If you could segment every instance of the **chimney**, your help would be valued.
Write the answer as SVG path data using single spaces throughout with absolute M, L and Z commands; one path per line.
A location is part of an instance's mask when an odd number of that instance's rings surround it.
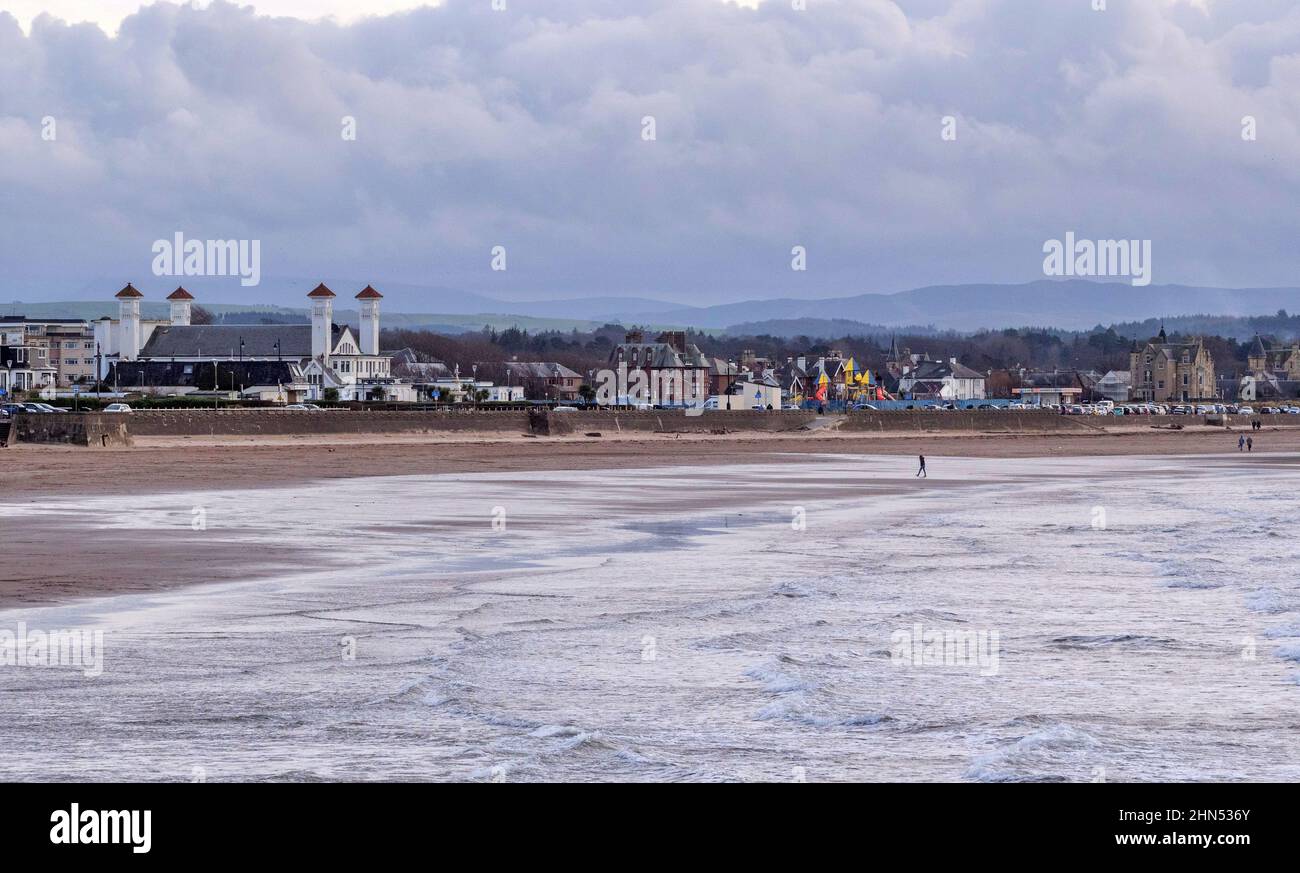
M 167 299 L 170 303 L 170 321 L 173 326 L 189 326 L 191 322 L 191 304 L 194 298 L 191 294 L 182 287 L 178 288 L 170 294 Z
M 141 346 L 140 299 L 144 296 L 129 283 L 115 295 L 119 302 L 119 337 L 118 348 L 120 361 L 132 361 L 137 360 Z
M 360 350 L 363 355 L 379 355 L 379 303 L 383 296 L 368 284 L 363 290 L 356 295 L 356 299 L 360 302 Z
M 686 348 L 686 333 L 683 331 L 664 331 L 656 338 L 656 342 L 668 344 L 675 351 L 679 353 L 684 353 Z
M 330 353 L 332 349 L 332 302 L 336 295 L 322 283 L 306 296 L 312 301 L 312 357 L 326 367 L 330 366 Z
M 630 330 L 625 335 L 625 342 L 631 344 L 640 344 L 644 343 L 644 335 L 642 331 L 638 330 Z

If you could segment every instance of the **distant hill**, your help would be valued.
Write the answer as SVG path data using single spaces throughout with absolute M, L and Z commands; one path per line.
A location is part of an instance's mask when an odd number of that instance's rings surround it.
M 940 329 L 971 330 L 1012 326 L 1050 326 L 1065 329 L 1085 329 L 1101 324 L 1197 314 L 1244 316 L 1283 309 L 1300 310 L 1300 288 L 1226 289 L 1171 285 L 1137 288 L 1125 283 L 1096 283 L 1083 280 L 1041 280 L 1021 285 L 964 285 L 927 287 L 893 294 L 863 294 L 849 297 L 812 300 L 781 299 L 639 313 L 634 316 L 647 321 L 688 323 L 700 327 L 727 327 L 762 321 L 808 318 L 842 319 L 887 326 L 925 324 Z
M 606 322 L 571 318 L 546 318 L 504 313 L 481 313 L 465 314 L 396 312 L 382 311 L 381 323 L 384 328 L 426 330 L 452 334 L 476 331 L 488 325 L 499 330 L 516 327 L 534 332 L 545 330 L 591 330 Z M 88 320 L 117 316 L 118 306 L 115 300 L 103 301 L 63 301 L 40 303 L 16 303 L 0 304 L 0 316 L 24 315 L 33 318 L 76 318 Z M 310 319 L 310 309 L 284 306 L 203 303 L 199 305 L 220 317 L 222 323 L 238 324 L 281 323 L 301 323 Z M 167 319 L 170 307 L 165 302 L 144 300 L 140 309 L 145 319 Z M 359 314 L 355 309 L 335 308 L 334 319 L 338 324 L 359 324 Z
M 939 332 L 934 326 L 907 325 L 903 326 L 889 326 L 844 319 L 799 318 L 795 319 L 778 319 L 730 325 L 724 332 L 731 336 L 762 336 L 766 335 L 784 338 L 791 338 L 803 336 L 824 338 L 886 336 L 892 333 L 905 333 L 912 336 L 932 335 Z
M 839 298 L 754 300 L 710 306 L 681 306 L 646 298 L 603 297 L 514 303 L 440 287 L 382 283 L 385 327 L 427 328 L 449 333 L 471 331 L 487 325 L 500 329 L 516 326 L 530 330 L 587 330 L 607 323 L 638 324 L 648 329 L 691 328 L 709 332 L 832 335 L 875 333 L 926 326 L 926 330 L 971 332 L 981 329 L 1033 326 L 1082 331 L 1096 326 L 1195 316 L 1208 325 L 1213 319 L 1253 316 L 1280 310 L 1300 311 L 1300 288 L 1229 289 L 1171 285 L 1136 288 L 1126 283 L 1076 280 L 1043 280 L 1017 285 L 974 284 L 926 287 L 892 294 L 869 293 Z M 308 280 L 267 280 L 258 288 L 230 292 L 230 280 L 186 280 L 201 304 L 216 313 L 231 311 L 305 315 Z M 117 313 L 110 289 L 101 300 L 81 294 L 68 298 L 75 302 L 0 304 L 0 314 L 94 318 Z M 153 280 L 142 287 L 146 317 L 164 317 L 167 310 L 162 299 L 174 284 Z M 350 280 L 326 280 L 339 294 L 335 320 L 356 322 L 350 291 L 365 284 Z M 251 301 L 282 300 L 293 305 L 265 305 Z

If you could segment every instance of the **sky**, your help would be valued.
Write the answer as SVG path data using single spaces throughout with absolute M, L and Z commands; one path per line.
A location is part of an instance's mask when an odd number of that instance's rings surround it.
M 747 7 L 711 0 L 505 0 L 451 0 L 437 7 L 328 0 L 266 0 L 253 6 L 120 3 L 115 0 L 0 0 L 0 135 L 0 300 L 67 299 L 87 283 L 166 285 L 151 273 L 156 239 L 258 239 L 263 277 L 339 277 L 434 286 L 516 300 L 620 295 L 705 304 L 763 297 L 825 297 L 963 282 L 1025 282 L 1043 278 L 1044 243 L 1063 238 L 1150 240 L 1153 282 L 1245 287 L 1300 284 L 1300 4 L 1285 0 L 774 0 Z M 259 290 L 233 285 L 230 302 L 258 301 Z M 792 269 L 794 247 L 802 247 L 804 270 Z M 492 269 L 494 248 L 505 253 L 504 269 Z

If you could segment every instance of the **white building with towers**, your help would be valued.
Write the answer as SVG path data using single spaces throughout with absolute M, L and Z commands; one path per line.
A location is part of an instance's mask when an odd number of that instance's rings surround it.
M 213 391 L 284 402 L 316 400 L 413 402 L 417 396 L 412 384 L 393 377 L 391 359 L 380 352 L 379 302 L 383 296 L 370 285 L 356 295 L 360 308 L 359 330 L 333 323 L 334 292 L 322 283 L 307 295 L 312 307 L 310 324 L 191 324 L 194 296 L 181 287 L 168 296 L 171 318 L 167 321 L 143 321 L 140 316 L 141 293 L 129 284 L 118 294 L 119 318 L 97 321 L 95 330 L 104 382 L 123 390 L 170 394 Z

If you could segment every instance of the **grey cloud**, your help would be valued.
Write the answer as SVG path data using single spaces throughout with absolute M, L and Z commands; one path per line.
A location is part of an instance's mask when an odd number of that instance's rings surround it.
M 1086 1 L 1039 3 L 987 0 L 811 2 L 803 13 L 772 1 L 753 11 L 709 0 L 513 0 L 502 14 L 479 0 L 453 0 L 444 6 L 341 25 L 266 18 L 220 1 L 203 10 L 158 3 L 127 19 L 113 40 L 95 28 L 38 18 L 29 37 L 0 13 L 0 261 L 16 292 L 40 278 L 147 277 L 150 242 L 180 230 L 193 237 L 262 239 L 264 273 L 417 282 L 509 297 L 627 293 L 705 302 L 757 295 L 824 296 L 960 281 L 1024 281 L 1040 277 L 1041 243 L 1073 229 L 1083 237 L 1152 238 L 1157 284 L 1294 284 L 1300 127 L 1300 11 L 1288 2 L 1111 2 L 1098 13 Z M 489 248 L 509 247 L 510 271 L 488 271 Z M 807 273 L 789 271 L 791 245 L 809 249 Z M 940 141 L 940 117 L 959 118 L 958 142 Z M 1241 142 L 1240 119 L 1257 116 L 1260 141 Z M 58 142 L 40 141 L 40 118 L 58 119 Z M 658 142 L 639 139 L 643 115 L 657 117 Z M 338 136 L 344 115 L 358 119 L 357 143 Z

